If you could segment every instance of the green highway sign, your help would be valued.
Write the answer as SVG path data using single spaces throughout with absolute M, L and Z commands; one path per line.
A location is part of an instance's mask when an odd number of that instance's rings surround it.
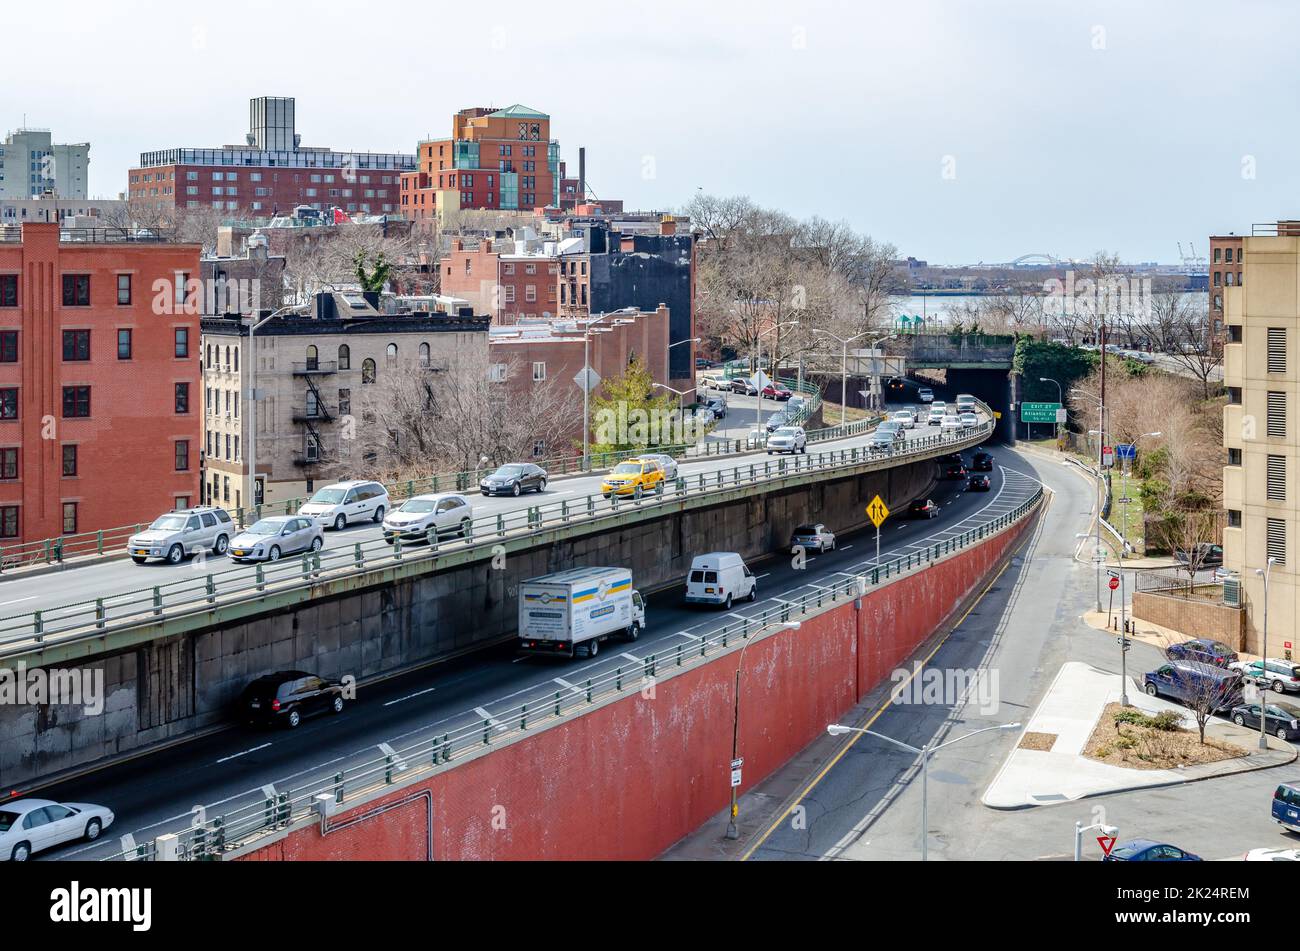
M 1057 420 L 1057 411 L 1061 408 L 1061 404 L 1057 402 L 1020 402 L 1020 420 L 1025 423 L 1046 423 L 1055 424 Z

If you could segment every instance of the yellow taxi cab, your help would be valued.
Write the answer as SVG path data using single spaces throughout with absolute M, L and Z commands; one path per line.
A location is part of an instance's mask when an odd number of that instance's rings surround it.
M 633 458 L 616 465 L 601 483 L 601 494 L 608 499 L 611 495 L 639 497 L 649 492 L 663 492 L 665 475 L 662 466 L 654 461 Z

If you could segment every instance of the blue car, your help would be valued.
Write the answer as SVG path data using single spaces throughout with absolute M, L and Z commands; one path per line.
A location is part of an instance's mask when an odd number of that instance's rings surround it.
M 1165 652 L 1169 659 L 1194 661 L 1224 667 L 1239 660 L 1238 653 L 1222 642 L 1207 638 L 1197 638 L 1170 645 Z
M 1201 857 L 1177 847 L 1147 839 L 1135 839 L 1116 845 L 1102 861 L 1202 861 Z
M 1292 784 L 1280 784 L 1275 791 L 1272 803 L 1272 819 L 1291 832 L 1300 833 L 1300 785 Z
M 1239 671 L 1193 661 L 1169 660 L 1156 669 L 1145 674 L 1144 689 L 1149 696 L 1163 696 L 1188 704 L 1196 704 L 1199 698 L 1208 695 L 1213 699 L 1213 712 L 1229 710 L 1242 701 L 1242 679 Z

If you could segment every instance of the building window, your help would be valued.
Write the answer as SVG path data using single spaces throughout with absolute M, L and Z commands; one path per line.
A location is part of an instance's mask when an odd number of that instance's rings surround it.
M 339 414 L 342 416 L 350 415 L 351 410 L 350 405 L 350 388 L 340 388 L 338 392 L 338 400 Z
M 543 382 L 546 378 L 546 362 L 533 362 L 532 367 L 532 376 L 533 382 Z
M 507 378 L 507 365 L 502 363 L 497 363 L 489 366 L 488 378 L 490 382 L 505 382 Z
M 375 361 L 371 358 L 366 358 L 362 364 L 362 384 L 374 384 L 376 377 L 376 366 Z
M 14 308 L 19 305 L 18 283 L 18 274 L 8 274 L 0 276 L 0 307 Z
M 15 480 L 19 478 L 18 465 L 18 448 L 2 448 L 0 452 L 0 480 Z
M 62 445 L 62 475 L 65 477 L 75 477 L 78 472 L 78 447 L 74 444 Z
M 0 333 L 0 363 L 13 363 L 18 361 L 18 331 L 4 331 Z
M 1227 509 L 1227 527 L 1241 528 L 1242 523 L 1242 515 L 1240 510 L 1232 509 Z
M 67 307 L 78 306 L 90 306 L 90 275 L 80 275 L 64 274 L 62 278 L 62 294 L 63 306 Z
M 1241 343 L 1243 339 L 1243 330 L 1241 325 L 1229 325 L 1227 329 L 1228 335 L 1228 342 L 1233 343 Z M 1215 320 L 1216 326 L 1220 326 L 1220 322 Z
M 527 302 L 535 302 L 537 298 L 535 285 L 526 285 L 525 292 L 525 298 Z
M 1266 498 L 1270 501 L 1286 501 L 1286 460 L 1284 456 L 1269 454 L 1266 461 Z
M 539 439 L 534 442 L 532 453 L 534 458 L 540 458 L 544 457 L 546 444 L 544 440 Z
M 62 334 L 62 353 L 64 361 L 88 361 L 90 357 L 90 330 L 65 330 Z
M 189 440 L 177 440 L 175 444 L 175 471 L 187 471 L 189 468 Z
M 117 356 L 119 360 L 130 360 L 132 357 L 132 330 L 128 329 L 119 329 L 117 332 Z
M 1267 328 L 1267 373 L 1286 373 L 1286 328 Z
M 17 388 L 2 388 L 0 392 L 0 420 L 16 420 L 19 416 L 19 392 Z
M 178 327 L 174 329 L 174 354 L 176 358 L 187 358 L 189 355 L 189 328 L 183 327 Z
M 63 418 L 86 418 L 90 416 L 90 400 L 91 390 L 90 386 L 64 386 L 62 392 Z
M 1229 448 L 1227 452 L 1227 465 L 1238 466 L 1242 464 L 1242 451 L 1238 448 Z
M 130 305 L 132 301 L 132 279 L 130 274 L 119 274 L 117 277 L 117 303 L 120 305 Z
M 430 345 L 426 342 L 422 342 L 419 346 L 419 362 L 421 367 L 426 368 L 430 367 Z
M 1286 438 L 1286 420 L 1287 404 L 1285 392 L 1271 391 L 1267 393 L 1267 414 L 1266 433 L 1268 437 L 1279 438 Z M 1230 395 L 1229 403 L 1233 402 Z M 1240 395 L 1236 402 L 1240 401 Z
M 175 384 L 174 402 L 176 414 L 184 415 L 189 413 L 189 382 L 181 382 Z
M 389 343 L 386 348 L 386 367 L 391 369 L 397 367 L 398 349 L 396 343 Z
M 314 371 L 319 369 L 319 361 L 318 348 L 314 345 L 309 345 L 306 352 L 306 369 L 309 371 Z
M 338 367 L 339 370 L 350 370 L 350 349 L 348 345 L 344 344 L 339 346 L 337 355 Z
M 0 510 L 0 537 L 9 538 L 16 538 L 19 534 L 19 506 L 2 506 Z
M 1266 556 L 1275 560 L 1278 565 L 1286 565 L 1286 523 L 1284 519 L 1268 518 L 1266 522 Z
M 78 515 L 77 517 L 78 503 L 74 502 L 64 502 L 62 507 L 63 519 L 62 517 L 63 525 L 62 531 L 64 535 L 73 535 L 77 533 Z

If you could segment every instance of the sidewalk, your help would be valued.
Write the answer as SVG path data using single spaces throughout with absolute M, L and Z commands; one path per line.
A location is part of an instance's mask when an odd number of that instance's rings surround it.
M 1076 661 L 1064 664 L 1023 731 L 1054 736 L 1050 750 L 1014 748 L 980 800 L 993 809 L 1016 809 L 1079 799 L 1114 792 L 1171 785 L 1288 764 L 1298 758 L 1295 747 L 1269 736 L 1267 753 L 1255 750 L 1256 732 L 1216 718 L 1207 727 L 1207 737 L 1242 747 L 1246 754 L 1236 759 L 1164 770 L 1138 770 L 1104 764 L 1081 755 L 1105 706 L 1120 699 L 1118 676 Z M 1189 710 L 1175 703 L 1147 695 L 1130 679 L 1128 694 L 1130 704 L 1145 713 L 1153 714 L 1168 710 L 1179 712 L 1185 727 L 1196 728 Z

